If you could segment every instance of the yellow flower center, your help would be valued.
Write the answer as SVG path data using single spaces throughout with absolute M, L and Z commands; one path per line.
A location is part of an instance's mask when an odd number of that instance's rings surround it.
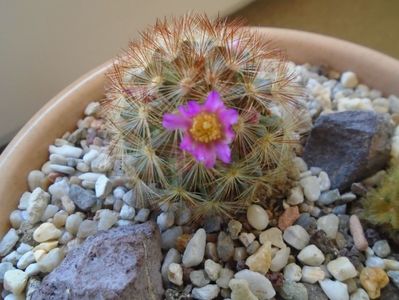
M 215 114 L 203 112 L 194 117 L 192 126 L 189 131 L 193 139 L 198 142 L 203 143 L 209 143 L 222 138 L 222 126 L 218 118 Z

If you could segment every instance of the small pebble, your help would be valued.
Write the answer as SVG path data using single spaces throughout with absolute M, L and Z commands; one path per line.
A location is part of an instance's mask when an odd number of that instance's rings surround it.
M 203 287 L 210 283 L 210 280 L 204 270 L 195 270 L 191 272 L 189 276 L 192 284 L 197 287 Z
M 196 299 L 201 300 L 209 300 L 217 298 L 218 295 L 220 291 L 220 289 L 217 285 L 213 284 L 209 284 L 205 286 L 200 288 L 193 288 L 192 292 L 192 296 Z
M 178 286 L 181 286 L 183 283 L 183 270 L 180 264 L 175 263 L 171 263 L 168 267 L 168 273 L 167 271 L 168 280 L 172 283 Z
M 369 267 L 385 268 L 385 263 L 383 259 L 379 257 L 375 256 L 372 256 L 368 257 L 365 263 L 366 266 Z
M 350 299 L 351 300 L 368 300 L 370 299 L 367 293 L 364 289 L 360 288 L 359 287 L 356 291 L 351 294 Z
M 264 300 L 273 298 L 276 294 L 276 293 L 269 279 L 257 272 L 254 272 L 250 270 L 245 269 L 238 272 L 233 277 L 237 279 L 242 279 L 248 282 L 250 290 L 255 296 L 259 298 L 259 300 Z
M 222 268 L 219 273 L 219 277 L 216 281 L 216 284 L 221 288 L 228 288 L 230 280 L 233 278 L 234 274 L 235 273 L 231 270 L 227 268 Z
M 285 281 L 280 289 L 280 294 L 283 298 L 284 299 L 307 300 L 309 299 L 308 294 L 308 292 L 306 288 L 303 283 L 289 281 Z
M 262 232 L 259 236 L 259 241 L 262 245 L 263 244 L 267 241 L 271 242 L 272 245 L 277 247 L 281 249 L 281 248 L 285 248 L 286 246 L 283 240 L 282 233 L 282 232 L 279 228 L 275 227 L 274 227 Z
M 147 221 L 150 214 L 150 210 L 146 208 L 141 208 L 137 213 L 134 220 L 137 222 L 139 222 L 143 223 Z
M 384 258 L 388 256 L 391 252 L 391 250 L 387 240 L 380 240 L 376 242 L 375 242 L 372 249 L 376 255 L 382 258 Z
M 301 281 L 304 282 L 313 284 L 325 278 L 325 272 L 319 267 L 304 266 L 302 269 L 302 276 Z
M 83 219 L 80 214 L 73 214 L 69 216 L 68 216 L 66 220 L 65 227 L 66 230 L 73 235 L 76 235 L 78 232 L 80 226 L 83 221 Z
M 304 197 L 302 189 L 300 186 L 296 186 L 290 190 L 290 193 L 287 199 L 287 203 L 291 205 L 296 205 L 300 204 L 304 202 Z
M 327 268 L 330 274 L 334 276 L 334 278 L 340 281 L 344 281 L 348 279 L 356 277 L 358 274 L 357 270 L 347 257 L 340 257 L 336 259 L 331 261 L 327 264 Z
M 102 199 L 103 199 L 111 193 L 112 189 L 112 184 L 110 180 L 104 175 L 101 175 L 97 180 L 95 184 L 95 189 L 96 197 Z
M 272 258 L 271 247 L 271 243 L 269 242 L 265 242 L 255 253 L 247 258 L 245 263 L 249 268 L 252 271 L 258 272 L 262 274 L 266 274 L 268 271 L 271 265 Z
M 34 231 L 33 236 L 34 240 L 40 243 L 45 242 L 51 240 L 57 239 L 61 236 L 62 232 L 62 231 L 55 227 L 54 224 L 50 223 L 43 223 Z
M 222 268 L 223 267 L 219 264 L 210 259 L 207 259 L 204 264 L 204 269 L 208 276 L 211 281 L 215 281 L 219 278 L 219 274 Z
M 50 204 L 49 204 L 44 211 L 43 216 L 42 214 L 41 221 L 44 222 L 45 222 L 51 218 L 55 217 L 54 216 L 59 210 L 58 206 Z
M 181 256 L 179 252 L 176 249 L 172 248 L 170 249 L 169 249 L 164 258 L 161 269 L 161 272 L 163 280 L 166 282 L 168 279 L 167 272 L 168 274 L 168 268 L 171 263 L 180 263 L 181 261 Z
M 108 209 L 104 209 L 100 211 L 100 216 L 98 224 L 98 230 L 107 230 L 111 228 L 118 220 L 118 213 Z
M 239 239 L 242 244 L 246 247 L 248 247 L 256 238 L 254 234 L 253 233 L 249 233 L 243 232 L 239 235 Z
M 0 283 L 2 284 L 3 282 L 5 273 L 9 270 L 15 269 L 12 263 L 8 262 L 1 262 L 0 265 Z
M 329 205 L 342 198 L 338 189 L 333 189 L 335 190 L 332 190 L 321 193 L 319 200 L 317 202 L 322 205 Z
M 230 235 L 233 240 L 238 239 L 238 237 L 242 229 L 242 223 L 236 220 L 233 220 L 233 219 L 229 221 L 228 226 L 228 230 L 230 234 Z
M 175 248 L 176 246 L 177 239 L 183 234 L 183 228 L 180 226 L 176 226 L 169 229 L 168 229 L 161 234 L 161 245 L 162 249 L 166 250 L 171 248 Z
M 339 218 L 335 215 L 334 214 L 330 214 L 325 216 L 320 217 L 317 221 L 317 228 L 318 230 L 322 230 L 326 233 L 328 238 L 333 239 L 335 239 L 338 231 L 339 222 Z
M 45 273 L 49 273 L 57 267 L 62 261 L 64 257 L 64 251 L 59 248 L 55 248 L 48 252 L 48 253 L 41 256 L 37 261 L 38 264 L 41 271 L 41 272 Z
M 302 276 L 302 272 L 301 267 L 294 263 L 289 263 L 291 264 L 286 265 L 284 269 L 284 279 L 288 281 L 293 281 L 297 282 L 301 280 Z
M 321 192 L 324 192 L 330 189 L 331 185 L 331 183 L 329 177 L 327 173 L 323 171 L 321 171 L 318 176 L 320 185 L 320 188 Z
M 340 81 L 343 87 L 348 88 L 352 88 L 356 87 L 357 84 L 358 86 L 358 79 L 355 73 L 354 73 L 350 71 L 345 71 L 347 72 L 343 72 L 341 76 Z
M 321 250 L 314 245 L 309 245 L 307 246 L 301 250 L 297 256 L 298 260 L 302 262 L 303 264 L 311 266 L 319 266 L 324 262 L 325 258 L 325 257 Z
M 21 211 L 17 210 L 13 210 L 15 211 L 11 212 L 9 219 L 12 227 L 15 229 L 19 229 L 20 225 L 21 226 L 23 219 L 21 213 Z
M 35 258 L 33 254 L 33 251 L 29 251 L 27 252 L 21 256 L 22 257 L 18 260 L 17 267 L 19 269 L 24 270 L 26 269 L 28 265 L 35 262 Z
M 170 211 L 171 212 L 163 212 L 157 216 L 157 223 L 161 231 L 164 231 L 173 225 L 175 221 L 175 217 L 174 213 Z
M 290 206 L 281 214 L 278 220 L 278 227 L 282 230 L 284 230 L 293 224 L 298 219 L 300 214 L 299 211 L 298 206 Z
M 217 243 L 217 254 L 220 259 L 225 262 L 230 260 L 234 255 L 234 245 L 233 241 L 230 236 L 230 235 L 222 231 L 221 231 L 218 236 Z
M 135 216 L 135 210 L 134 208 L 129 206 L 129 205 L 124 204 L 121 209 L 119 214 L 121 219 L 126 220 L 133 220 Z M 158 222 L 158 219 L 157 220 Z
M 58 228 L 60 228 L 64 226 L 66 222 L 67 216 L 68 218 L 68 213 L 66 211 L 62 210 L 56 213 L 53 218 L 53 224 Z
M 183 262 L 183 266 L 187 267 L 191 267 L 199 265 L 202 261 L 204 257 L 205 252 L 206 238 L 206 233 L 204 229 L 200 228 L 195 233 L 191 239 L 188 243 L 186 248 L 184 252 L 182 262 Z
M 39 187 L 34 190 L 30 196 L 29 200 L 29 204 L 27 209 L 28 217 L 28 221 L 32 224 L 39 222 L 48 204 L 50 199 L 50 195 Z
M 267 213 L 261 206 L 254 204 L 250 206 L 249 205 L 247 212 L 247 218 L 248 222 L 251 226 L 257 230 L 263 230 L 268 226 L 269 222 L 269 218 Z
M 338 281 L 334 281 L 329 279 L 324 279 L 326 280 L 319 281 L 319 283 L 321 287 L 324 292 L 328 297 L 331 300 L 349 300 L 349 294 L 348 292 L 347 285 L 343 283 Z
M 368 243 L 366 238 L 365 237 L 364 233 L 363 228 L 358 217 L 356 215 L 352 215 L 350 218 L 349 222 L 349 226 L 351 234 L 353 237 L 354 243 L 357 249 L 361 251 L 365 251 L 368 247 Z
M 85 238 L 94 234 L 97 233 L 97 222 L 96 222 L 92 220 L 84 220 L 80 225 L 77 233 L 77 237 L 80 238 Z
M 370 298 L 373 299 L 379 298 L 381 293 L 381 289 L 388 285 L 389 281 L 389 278 L 387 274 L 383 269 L 379 268 L 372 268 L 366 267 L 362 269 L 362 270 L 359 277 L 360 277 L 360 282 L 363 287 L 367 292 Z
M 26 286 L 28 279 L 28 278 L 27 274 L 23 271 L 16 269 L 12 270 L 8 270 L 4 275 L 4 286 L 5 290 L 12 292 L 14 294 L 22 294 Z
M 316 201 L 319 199 L 321 192 L 320 187 L 320 183 L 318 178 L 314 176 L 307 176 L 309 177 L 302 178 L 300 181 L 300 185 L 302 186 L 306 199 L 312 202 Z
M 248 282 L 242 279 L 233 279 L 229 281 L 229 286 L 232 292 L 231 295 L 231 300 L 258 300 L 258 297 L 257 297 L 253 294 L 249 288 Z
M 399 271 L 388 271 L 387 274 L 391 279 L 391 282 L 394 283 L 397 288 L 399 288 Z
M 19 239 L 19 237 L 16 230 L 13 228 L 11 228 L 4 236 L 0 242 L 0 256 L 2 257 L 7 255 L 12 249 L 18 241 Z
M 310 237 L 309 235 L 304 228 L 298 225 L 294 225 L 289 227 L 284 231 L 283 236 L 284 241 L 285 241 L 290 245 L 296 249 L 299 250 L 303 249 L 309 243 Z
M 278 272 L 282 270 L 287 264 L 289 257 L 290 253 L 290 249 L 288 246 L 277 251 L 272 259 L 270 267 L 270 270 L 273 272 Z

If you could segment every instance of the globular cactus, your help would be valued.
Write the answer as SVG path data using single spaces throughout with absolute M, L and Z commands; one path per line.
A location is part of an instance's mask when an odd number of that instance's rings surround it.
M 399 166 L 398 162 L 393 162 L 391 168 L 388 173 L 377 188 L 369 193 L 363 203 L 364 205 L 364 212 L 363 217 L 374 225 L 383 225 L 388 233 L 389 232 L 397 237 L 397 232 L 399 229 Z
M 293 146 L 298 142 L 297 128 L 300 120 L 300 98 L 302 92 L 281 51 L 275 49 L 258 33 L 242 26 L 242 21 L 210 20 L 204 15 L 188 15 L 181 18 L 159 21 L 141 35 L 141 39 L 130 43 L 129 47 L 115 62 L 113 70 L 108 73 L 107 99 L 103 105 L 109 131 L 113 139 L 113 153 L 122 160 L 125 171 L 130 178 L 138 205 L 144 206 L 154 202 L 173 204 L 185 204 L 194 207 L 197 215 L 213 213 L 218 214 L 227 213 L 285 191 L 288 187 L 288 173 L 292 171 Z

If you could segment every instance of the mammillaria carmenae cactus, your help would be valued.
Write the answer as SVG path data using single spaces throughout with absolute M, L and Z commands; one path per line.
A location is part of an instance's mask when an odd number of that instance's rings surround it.
M 255 31 L 242 27 L 241 21 L 211 20 L 202 15 L 188 15 L 182 18 L 160 21 L 143 33 L 140 40 L 131 43 L 127 51 L 116 60 L 113 70 L 108 73 L 109 83 L 104 109 L 107 124 L 113 138 L 113 153 L 122 160 L 125 172 L 129 175 L 138 206 L 156 201 L 194 206 L 198 215 L 213 213 L 226 213 L 282 192 L 289 187 L 287 175 L 292 167 L 293 145 L 299 139 L 296 133 L 299 117 L 299 98 L 302 93 L 280 51 L 273 48 Z

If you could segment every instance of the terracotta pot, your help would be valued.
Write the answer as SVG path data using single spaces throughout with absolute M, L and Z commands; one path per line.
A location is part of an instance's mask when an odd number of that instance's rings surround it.
M 62 91 L 45 105 L 19 132 L 0 157 L 0 169 L 3 173 L 0 183 L 0 237 L 9 226 L 8 218 L 11 211 L 16 208 L 21 194 L 27 190 L 26 178 L 29 171 L 40 168 L 48 157 L 48 145 L 52 144 L 56 138 L 61 136 L 67 131 L 73 130 L 77 122 L 82 116 L 84 109 L 88 102 L 99 99 L 104 98 L 104 74 L 112 63 L 108 62 L 83 76 Z M 297 63 L 310 63 L 316 65 L 328 65 L 339 71 L 354 70 L 362 82 L 380 90 L 387 94 L 399 94 L 399 61 L 370 49 L 337 39 L 315 34 L 291 30 L 268 28 L 253 28 L 264 34 L 266 38 L 272 40 L 274 45 L 287 51 L 288 58 Z

